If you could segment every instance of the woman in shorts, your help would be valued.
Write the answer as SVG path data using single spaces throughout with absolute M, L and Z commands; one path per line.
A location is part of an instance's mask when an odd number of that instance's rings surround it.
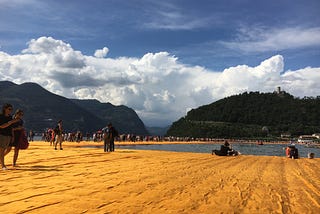
M 24 113 L 23 112 L 21 109 L 17 109 L 15 113 L 13 118 L 18 121 L 14 123 L 11 127 L 13 131 L 13 134 L 11 142 L 10 142 L 8 147 L 5 152 L 5 156 L 6 155 L 11 151 L 12 147 L 16 147 L 14 148 L 13 165 L 15 168 L 16 164 L 18 158 L 20 147 L 20 141 L 19 143 L 20 137 L 25 130 L 24 131 L 23 123 L 24 123 L 22 118 L 23 118 Z
M 8 104 L 4 104 L 2 108 L 2 112 L 0 115 L 0 161 L 2 169 L 3 170 L 7 170 L 4 160 L 5 151 L 8 147 L 10 142 L 11 142 L 12 136 L 12 126 L 10 126 L 18 120 L 12 120 L 12 118 L 11 113 L 13 108 L 12 105 L 7 103 Z

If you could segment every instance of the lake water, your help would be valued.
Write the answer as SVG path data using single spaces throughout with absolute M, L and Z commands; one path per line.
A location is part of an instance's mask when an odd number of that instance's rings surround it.
M 185 152 L 206 153 L 210 153 L 214 149 L 220 149 L 220 145 L 216 144 L 164 144 L 160 145 L 153 144 L 149 145 L 131 145 L 125 146 L 117 145 L 116 148 L 124 149 L 143 150 L 157 150 L 164 151 Z M 271 156 L 285 156 L 285 149 L 288 144 L 267 144 L 263 145 L 249 144 L 241 144 L 233 143 L 232 148 L 237 151 L 244 155 L 248 155 Z M 320 148 L 310 148 L 303 145 L 296 145 L 297 150 L 298 149 L 300 157 L 307 157 L 310 152 L 314 153 L 316 158 L 320 156 Z
M 125 149 L 142 150 L 155 150 L 166 151 L 183 152 L 206 153 L 210 153 L 214 149 L 220 149 L 220 144 L 151 144 L 149 145 L 127 145 L 129 146 L 121 145 L 116 145 L 115 148 Z M 244 155 L 248 155 L 271 156 L 285 156 L 285 149 L 288 144 L 268 144 L 262 145 L 250 144 L 246 144 L 232 143 L 232 148 L 237 151 Z M 297 149 L 298 147 L 300 157 L 307 157 L 310 152 L 314 153 L 316 157 L 320 157 L 320 148 L 310 148 L 303 145 L 296 144 Z M 103 146 L 87 146 L 84 148 L 99 148 L 103 149 Z M 35 140 L 41 140 L 41 136 L 40 138 Z

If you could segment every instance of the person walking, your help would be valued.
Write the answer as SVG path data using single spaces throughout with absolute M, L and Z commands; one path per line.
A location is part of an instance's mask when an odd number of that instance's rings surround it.
M 12 147 L 16 147 L 14 148 L 13 165 L 15 168 L 16 164 L 18 158 L 20 147 L 20 143 L 21 135 L 26 133 L 22 133 L 25 132 L 23 125 L 24 121 L 22 120 L 24 113 L 21 109 L 17 109 L 15 113 L 13 118 L 18 121 L 11 126 L 13 130 L 13 138 L 9 144 L 8 148 L 5 150 L 5 154 L 3 155 L 6 155 L 11 151 Z
M 7 170 L 4 159 L 5 154 L 5 150 L 7 149 L 12 138 L 12 124 L 13 124 L 18 120 L 13 120 L 11 114 L 13 108 L 11 104 L 5 103 L 2 108 L 2 112 L 0 115 L 0 161 L 2 169 L 3 170 Z
M 35 134 L 31 129 L 29 132 L 29 141 L 34 141 L 34 138 Z
M 54 146 L 55 148 L 56 151 L 57 149 L 57 145 L 59 142 L 60 148 L 60 150 L 63 150 L 62 146 L 63 138 L 62 120 L 59 120 L 57 125 L 55 129 L 54 128 L 55 137 L 56 137 Z

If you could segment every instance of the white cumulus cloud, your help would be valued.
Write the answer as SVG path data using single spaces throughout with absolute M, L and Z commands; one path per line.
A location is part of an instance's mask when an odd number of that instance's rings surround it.
M 102 58 L 106 57 L 107 53 L 108 55 L 109 49 L 106 47 L 102 48 L 104 49 L 99 49 L 95 51 L 94 56 L 98 58 Z
M 52 92 L 69 98 L 90 99 L 97 99 L 103 102 L 109 102 L 115 105 L 125 105 L 134 109 L 146 125 L 167 125 L 185 115 L 186 111 L 215 101 L 221 98 L 246 91 L 253 91 L 272 92 L 278 85 L 295 96 L 316 96 L 320 94 L 320 68 L 305 67 L 295 71 L 284 71 L 284 58 L 280 55 L 276 55 L 264 60 L 258 65 L 254 67 L 243 65 L 227 68 L 222 71 L 213 71 L 200 66 L 192 66 L 181 63 L 177 57 L 166 52 L 152 53 L 147 53 L 140 58 L 128 57 L 110 58 L 106 57 L 108 50 L 103 48 L 100 53 L 93 56 L 84 55 L 79 51 L 72 48 L 70 44 L 50 37 L 40 37 L 29 42 L 27 48 L 17 55 L 12 55 L 0 51 L 0 80 L 8 80 L 19 84 L 25 82 L 35 82 Z

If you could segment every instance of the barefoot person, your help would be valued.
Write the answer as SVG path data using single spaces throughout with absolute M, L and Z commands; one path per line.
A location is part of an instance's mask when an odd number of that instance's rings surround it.
M 63 150 L 62 146 L 63 138 L 62 120 L 59 120 L 57 125 L 55 129 L 54 130 L 55 135 L 56 137 L 54 146 L 55 148 L 55 150 L 57 150 L 57 146 L 59 143 L 60 149 L 61 150 Z
M 112 123 L 110 123 L 106 126 L 108 127 L 103 128 L 102 130 L 104 134 L 103 133 L 104 141 L 104 152 L 109 152 L 107 151 L 114 152 L 114 143 L 115 137 L 118 137 L 118 132 L 112 125 Z
M 4 104 L 2 108 L 2 112 L 0 115 L 0 161 L 2 169 L 3 170 L 7 170 L 4 160 L 5 151 L 8 147 L 12 137 L 12 124 L 16 122 L 16 120 L 12 120 L 12 118 L 11 113 L 13 108 L 12 105 L 7 103 L 8 104 Z
M 114 152 L 114 147 L 115 147 L 114 143 L 115 137 L 118 137 L 118 132 L 112 125 L 112 123 L 109 123 L 108 126 L 108 138 L 110 142 L 109 141 L 110 145 L 110 151 L 113 152 Z
M 22 119 L 24 114 L 22 110 L 21 109 L 17 109 L 14 115 L 14 119 L 18 121 L 11 126 L 13 130 L 13 141 L 12 139 L 8 147 L 5 152 L 5 156 L 6 155 L 11 151 L 12 147 L 16 147 L 14 148 L 13 165 L 15 168 L 16 164 L 18 158 L 20 147 L 20 139 L 22 132 L 24 132 L 25 131 L 23 126 L 23 122 L 24 123 Z
M 106 128 L 105 126 L 102 130 L 104 143 L 104 152 L 110 152 L 111 150 L 110 145 L 109 130 L 107 125 Z

